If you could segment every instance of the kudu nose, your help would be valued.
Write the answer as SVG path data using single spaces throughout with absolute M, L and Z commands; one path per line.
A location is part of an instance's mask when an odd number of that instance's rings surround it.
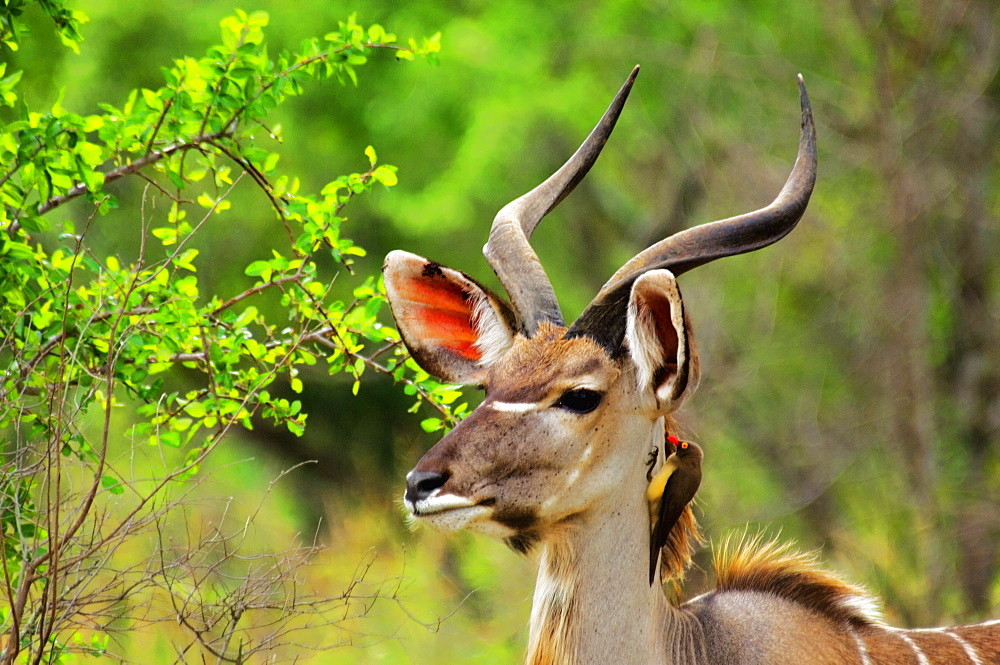
M 447 472 L 443 473 L 433 472 L 420 472 L 414 471 L 407 475 L 407 486 L 405 494 L 405 500 L 410 503 L 413 504 L 422 499 L 426 499 L 436 490 L 443 486 L 450 476 Z

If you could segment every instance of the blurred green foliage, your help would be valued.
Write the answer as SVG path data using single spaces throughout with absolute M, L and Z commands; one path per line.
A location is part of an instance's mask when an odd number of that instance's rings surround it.
M 988 1 L 824 4 L 773 2 L 607 2 L 583 6 L 502 0 L 288 3 L 261 0 L 249 9 L 268 11 L 267 58 L 330 31 L 354 12 L 363 25 L 382 24 L 401 35 L 440 35 L 440 67 L 372 56 L 347 95 L 334 76 L 268 110 L 267 126 L 245 125 L 268 156 L 234 153 L 264 173 L 298 174 L 280 193 L 321 192 L 302 205 L 331 205 L 376 166 L 364 157 L 368 145 L 398 168 L 392 188 L 377 187 L 351 202 L 351 221 L 337 225 L 368 254 L 351 256 L 352 279 L 329 245 L 312 259 L 330 300 L 346 304 L 378 294 L 374 276 L 386 251 L 404 247 L 496 284 L 479 252 L 495 210 L 541 181 L 575 149 L 633 65 L 642 64 L 639 80 L 608 149 L 583 184 L 542 224 L 533 239 L 570 320 L 616 268 L 646 244 L 686 226 L 760 207 L 773 197 L 790 167 L 798 130 L 793 76 L 804 73 L 819 128 L 820 176 L 810 208 L 796 232 L 771 249 L 704 267 L 682 279 L 702 358 L 702 389 L 679 415 L 687 433 L 707 450 L 700 514 L 710 537 L 747 524 L 782 530 L 882 597 L 893 623 L 922 625 L 1000 615 L 1000 189 L 999 9 Z M 352 619 L 351 647 L 316 656 L 318 662 L 519 662 L 530 599 L 531 565 L 483 539 L 408 533 L 395 506 L 405 473 L 438 435 L 434 412 L 405 418 L 412 401 L 383 376 L 336 374 L 305 364 L 268 387 L 268 398 L 299 404 L 309 423 L 301 437 L 258 416 L 220 451 L 217 495 L 234 496 L 233 520 L 279 470 L 315 458 L 276 486 L 283 509 L 258 512 L 260 539 L 282 542 L 319 531 L 328 547 L 307 579 L 335 593 L 349 584 L 369 547 L 379 553 L 371 572 L 380 580 L 400 580 L 398 605 Z M 24 266 L 38 253 L 73 255 L 56 231 L 87 229 L 93 276 L 111 280 L 110 256 L 127 272 L 139 254 L 149 208 L 168 215 L 171 203 L 138 179 L 107 180 L 107 174 L 142 156 L 145 143 L 111 164 L 87 119 L 125 110 L 132 90 L 162 91 L 174 85 L 162 72 L 211 47 L 233 6 L 226 2 L 125 3 L 84 0 L 66 4 L 88 16 L 75 54 L 39 6 L 17 4 L 30 33 L 6 29 L 0 92 L 4 123 L 25 122 L 18 109 L 72 109 L 81 120 L 51 113 L 87 148 L 50 186 L 90 179 L 119 204 L 104 218 L 82 196 L 42 216 L 22 218 Z M 183 251 L 197 251 L 197 293 L 188 293 L 191 316 L 294 272 L 295 244 L 258 183 L 214 183 L 215 174 L 240 163 L 217 153 L 185 208 L 206 221 Z M 107 649 L 145 663 L 152 643 L 166 661 L 177 636 L 120 623 Z M 276 321 L 286 306 L 277 290 L 254 294 L 252 321 Z M 165 373 L 163 391 L 183 400 L 195 377 L 190 367 Z M 136 423 L 137 403 L 128 401 L 111 420 L 120 441 Z M 130 110 L 157 117 L 139 92 Z M 696 572 L 686 586 L 692 595 L 709 583 Z M 175 262 L 184 255 L 158 238 L 164 256 Z M 173 192 L 167 159 L 157 177 Z M 298 234 L 322 239 L 329 225 Z M 354 171 L 333 193 L 323 187 Z M 51 310 L 50 335 L 61 325 Z M 209 294 L 230 294 L 213 306 Z

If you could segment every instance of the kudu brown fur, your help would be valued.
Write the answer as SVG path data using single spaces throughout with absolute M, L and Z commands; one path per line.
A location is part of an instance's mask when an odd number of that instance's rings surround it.
M 544 184 L 500 210 L 484 252 L 510 296 L 509 304 L 460 272 L 405 252 L 392 252 L 385 261 L 385 285 L 400 332 L 417 363 L 447 382 L 482 385 L 485 401 L 426 454 L 408 476 L 405 503 L 415 520 L 443 530 L 469 529 L 501 538 L 517 551 L 540 550 L 539 571 L 532 607 L 527 661 L 532 664 L 632 664 L 877 664 L 1000 663 L 1000 623 L 908 632 L 883 626 L 867 594 L 816 568 L 810 559 L 775 544 L 748 538 L 718 553 L 716 590 L 677 607 L 666 599 L 659 582 L 650 586 L 650 510 L 645 493 L 651 458 L 674 428 L 670 415 L 698 384 L 699 366 L 676 275 L 714 259 L 756 249 L 779 240 L 794 227 L 808 204 L 816 173 L 815 129 L 801 79 L 802 129 L 796 165 L 775 202 L 760 211 L 683 231 L 641 252 L 616 273 L 572 327 L 565 328 L 553 289 L 527 240 L 537 224 L 585 176 L 610 134 L 634 80 L 635 70 L 595 129 L 574 156 Z M 698 537 L 693 515 L 687 506 L 663 547 L 662 576 L 678 579 L 690 559 L 690 545 Z

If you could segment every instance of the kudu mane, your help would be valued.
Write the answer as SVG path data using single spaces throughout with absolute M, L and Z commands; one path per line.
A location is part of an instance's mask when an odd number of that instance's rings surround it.
M 792 602 L 828 618 L 836 624 L 856 627 L 883 624 L 875 599 L 860 587 L 848 584 L 834 574 L 819 567 L 817 554 L 797 551 L 790 542 L 780 542 L 777 538 L 767 539 L 761 534 L 751 536 L 745 533 L 738 536 L 730 536 L 713 550 L 713 561 L 716 577 L 715 589 L 719 592 L 752 592 L 772 595 Z

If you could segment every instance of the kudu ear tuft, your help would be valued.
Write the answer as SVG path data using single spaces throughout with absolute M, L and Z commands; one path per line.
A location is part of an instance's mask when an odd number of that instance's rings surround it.
M 637 368 L 637 378 L 640 390 L 652 387 L 660 403 L 669 410 L 676 408 L 697 386 L 699 378 L 699 362 L 689 330 L 689 323 L 684 310 L 682 298 L 674 276 L 669 270 L 651 270 L 638 278 L 632 286 L 627 314 L 626 339 L 631 356 Z
M 386 257 L 383 270 L 389 304 L 403 340 L 415 361 L 430 374 L 450 383 L 471 384 L 481 383 L 487 369 L 513 341 L 514 317 L 507 304 L 463 273 L 407 252 L 393 251 Z

